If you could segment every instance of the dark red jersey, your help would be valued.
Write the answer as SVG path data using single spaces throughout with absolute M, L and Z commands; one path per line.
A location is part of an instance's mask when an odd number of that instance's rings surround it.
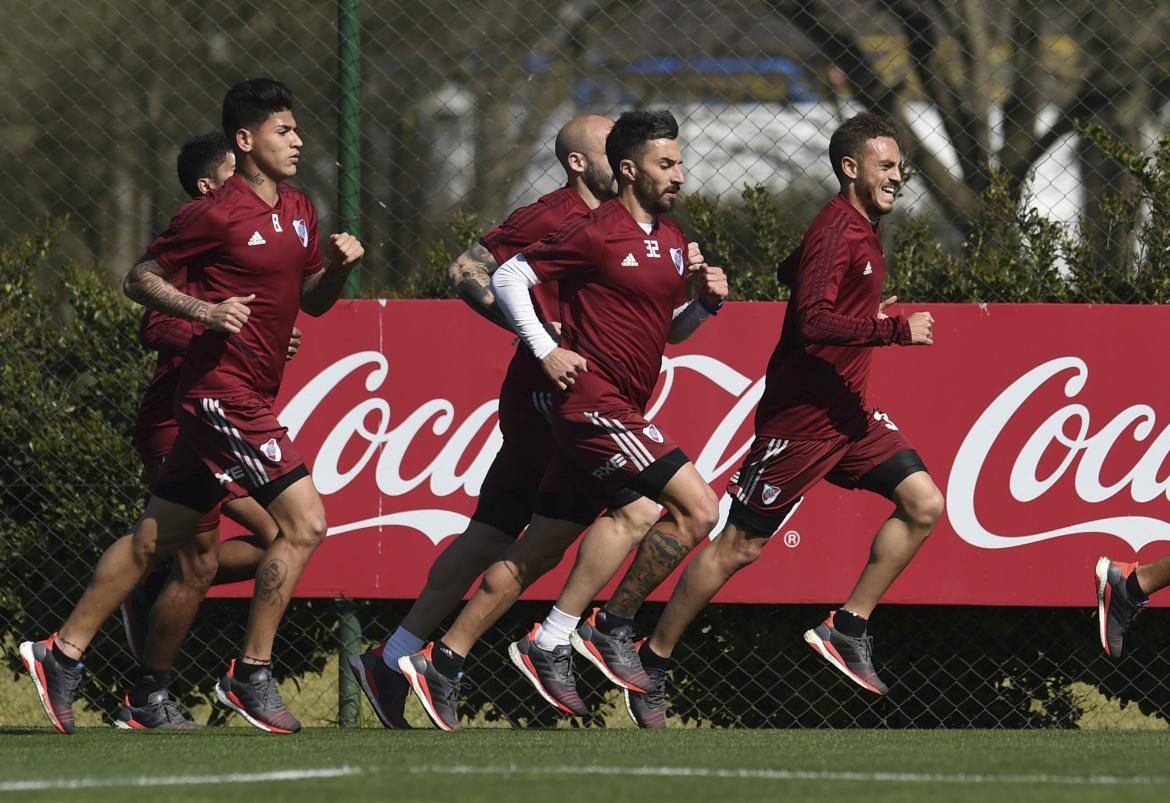
M 910 343 L 909 324 L 901 317 L 877 318 L 886 264 L 876 226 L 842 196 L 837 196 L 816 216 L 795 256 L 785 260 L 793 289 L 779 341 L 768 364 L 765 391 L 756 411 L 756 436 L 809 440 L 841 436 L 858 437 L 865 432 L 867 407 L 866 390 L 872 351 L 867 347 Z
M 268 206 L 237 173 L 216 190 L 181 207 L 168 228 L 147 250 L 168 272 L 187 271 L 187 293 L 211 303 L 256 294 L 248 321 L 239 333 L 231 335 L 206 330 L 191 339 L 179 389 L 183 395 L 201 397 L 229 397 L 256 393 L 270 402 L 275 397 L 284 370 L 289 339 L 300 302 L 303 278 L 324 267 L 318 242 L 316 213 L 306 194 L 282 183 L 275 206 Z
M 673 222 L 659 216 L 648 234 L 616 198 L 522 250 L 531 268 L 541 281 L 559 281 L 561 345 L 582 355 L 588 362 L 588 373 L 577 380 L 560 405 L 564 411 L 605 409 L 598 398 L 614 394 L 626 404 L 643 411 L 656 383 L 675 308 L 686 302 L 685 259 L 688 245 L 683 231 Z
M 488 250 L 499 265 L 512 258 L 526 246 L 541 240 L 570 219 L 588 213 L 590 209 L 577 191 L 569 187 L 565 187 L 543 196 L 533 203 L 516 209 L 498 226 L 485 233 L 480 239 L 480 243 Z M 532 288 L 538 314 L 544 321 L 557 321 L 558 311 L 557 282 L 550 281 Z
M 135 425 L 134 442 L 140 452 L 150 451 L 149 444 L 157 440 L 159 444 L 167 443 L 167 452 L 173 436 L 157 439 L 158 430 L 178 428 L 174 418 L 174 399 L 183 360 L 190 342 L 196 331 L 202 331 L 203 327 L 187 320 L 148 309 L 143 315 L 140 327 L 140 341 L 146 348 L 157 353 L 155 371 L 144 393 L 138 412 Z M 177 274 L 171 278 L 179 289 L 186 289 L 185 277 Z

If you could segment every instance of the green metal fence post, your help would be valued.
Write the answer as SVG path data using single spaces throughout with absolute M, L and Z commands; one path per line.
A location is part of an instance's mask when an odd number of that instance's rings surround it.
M 361 172 L 361 0 L 338 0 L 338 71 L 337 78 L 339 94 L 338 161 L 339 166 L 338 187 L 338 217 L 340 229 L 360 238 Z M 342 293 L 343 298 L 353 298 L 360 295 L 361 277 L 360 263 L 350 274 Z
M 338 622 L 339 665 L 338 670 L 338 726 L 345 728 L 359 726 L 360 700 L 360 690 L 348 666 L 349 655 L 361 653 L 361 627 L 358 619 L 356 605 L 352 599 L 336 599 Z

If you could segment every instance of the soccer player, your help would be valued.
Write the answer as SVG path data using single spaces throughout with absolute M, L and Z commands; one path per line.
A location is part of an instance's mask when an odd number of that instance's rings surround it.
M 571 221 L 538 243 L 527 246 L 497 270 L 491 281 L 499 306 L 559 390 L 548 401 L 549 418 L 558 453 L 541 483 L 541 510 L 547 518 L 561 521 L 561 536 L 581 530 L 615 493 L 626 488 L 661 503 L 667 510 L 643 540 L 634 561 L 603 614 L 595 614 L 585 626 L 598 632 L 586 644 L 612 675 L 633 684 L 641 675 L 633 648 L 631 620 L 642 600 L 712 528 L 718 516 L 716 496 L 676 444 L 643 416 L 658 375 L 666 341 L 682 339 L 719 308 L 728 291 L 722 270 L 700 263 L 688 265 L 688 243 L 678 226 L 659 215 L 672 209 L 683 181 L 677 123 L 669 111 L 623 113 L 606 139 L 606 155 L 618 181 L 619 194 L 583 218 Z M 531 529 L 485 572 L 483 582 L 442 640 L 398 661 L 432 721 L 442 730 L 460 729 L 456 711 L 463 659 L 478 638 L 507 610 L 534 576 L 528 555 L 548 541 L 561 554 L 574 537 L 559 542 L 551 529 L 536 537 Z M 544 329 L 528 291 L 545 281 L 558 280 L 562 346 Z M 692 276 L 699 282 L 699 297 L 687 304 L 685 287 Z
M 275 522 L 253 498 L 247 496 L 224 502 L 223 513 L 252 532 L 219 544 L 219 505 L 196 523 L 197 540 L 177 553 L 174 566 L 153 571 L 120 607 L 128 644 L 141 669 L 133 687 L 126 695 L 114 723 L 123 729 L 184 728 L 192 726 L 168 692 L 170 670 L 208 586 L 253 578 L 264 552 L 277 535 Z M 156 370 L 141 402 L 132 440 L 142 460 L 148 485 L 152 487 L 179 432 L 174 413 L 174 398 L 184 356 L 196 330 L 193 322 L 148 309 L 142 318 L 141 339 L 144 345 L 158 352 Z M 235 155 L 221 131 L 194 137 L 182 145 L 177 160 L 178 181 L 193 199 L 220 187 L 235 172 Z M 290 360 L 299 347 L 300 331 L 294 328 L 287 355 Z
M 841 192 L 816 215 L 801 244 L 777 272 L 792 288 L 780 338 L 767 367 L 765 392 L 757 408 L 754 442 L 727 489 L 732 501 L 726 527 L 686 568 L 651 636 L 641 646 L 639 655 L 654 684 L 645 694 L 626 692 L 628 711 L 640 727 L 664 728 L 665 675 L 674 649 L 688 625 L 735 572 L 753 563 L 774 533 L 794 514 L 804 494 L 822 479 L 848 489 L 864 489 L 891 499 L 896 508 L 872 540 L 869 560 L 847 601 L 803 637 L 818 653 L 857 684 L 878 695 L 888 690 L 874 669 L 867 621 L 878 602 L 920 547 L 943 513 L 943 498 L 914 449 L 890 417 L 868 402 L 866 389 L 873 346 L 933 344 L 931 314 L 918 312 L 906 318 L 887 315 L 880 296 L 885 267 L 877 221 L 892 210 L 901 178 L 897 133 L 892 122 L 865 112 L 844 122 L 830 138 L 829 155 Z
M 397 661 L 421 649 L 441 621 L 454 610 L 479 575 L 515 540 L 533 518 L 538 487 L 554 451 L 546 412 L 554 387 L 526 346 L 519 343 L 500 390 L 499 423 L 504 440 L 482 484 L 479 501 L 467 530 L 454 539 L 433 564 L 422 592 L 388 642 L 349 659 L 350 667 L 382 723 L 388 728 L 407 728 L 402 712 L 409 687 Z M 568 220 L 580 217 L 613 196 L 613 175 L 605 156 L 605 138 L 614 123 L 607 117 L 588 115 L 572 119 L 559 131 L 553 148 L 567 178 L 566 186 L 512 212 L 501 225 L 490 230 L 450 266 L 449 279 L 459 296 L 479 314 L 511 332 L 490 288 L 491 274 L 523 247 L 541 239 Z M 609 510 L 591 527 L 587 540 L 595 549 L 626 555 L 640 540 L 659 515 L 658 505 L 630 491 L 609 500 Z M 535 299 L 544 321 L 557 321 L 557 282 L 550 282 L 534 288 Z M 561 556 L 555 549 L 535 557 L 541 566 L 554 566 Z M 538 534 L 551 523 L 537 516 L 524 540 Z M 583 526 L 574 523 L 575 536 Z M 565 648 L 571 670 L 571 651 Z
M 204 329 L 191 340 L 175 398 L 180 432 L 130 539 L 120 539 L 104 553 L 81 600 L 59 630 L 42 641 L 21 643 L 20 653 L 52 724 L 66 734 L 74 730 L 72 708 L 82 676 L 81 658 L 101 623 L 116 609 L 153 562 L 165 559 L 192 540 L 196 523 L 228 494 L 253 496 L 276 522 L 279 534 L 261 560 L 242 650 L 217 685 L 217 698 L 260 730 L 293 733 L 301 726 L 284 705 L 272 673 L 272 645 L 278 625 L 305 564 L 326 534 L 324 507 L 297 449 L 272 412 L 298 307 L 317 316 L 331 308 L 363 248 L 351 234 L 334 234 L 330 240 L 331 263 L 326 267 L 318 246 L 315 210 L 305 194 L 283 183 L 296 174 L 303 142 L 297 131 L 291 91 L 278 81 L 262 78 L 239 83 L 229 90 L 223 102 L 223 127 L 237 155 L 237 171 L 222 187 L 185 205 L 124 279 L 128 296 L 154 309 L 199 323 Z M 185 269 L 189 294 L 179 291 L 167 278 Z
M 1170 555 L 1146 564 L 1116 562 L 1103 555 L 1096 563 L 1095 569 L 1100 641 L 1106 654 L 1115 659 L 1120 658 L 1123 653 L 1125 633 L 1148 603 L 1150 595 L 1170 585 Z

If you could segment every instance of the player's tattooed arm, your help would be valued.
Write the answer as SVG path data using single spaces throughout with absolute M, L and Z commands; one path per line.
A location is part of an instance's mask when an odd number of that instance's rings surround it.
M 505 317 L 496 304 L 495 295 L 491 287 L 491 276 L 499 266 L 491 254 L 482 244 L 478 242 L 459 256 L 448 268 L 448 280 L 451 290 L 471 308 L 486 319 L 510 332 L 512 331 Z
M 142 305 L 158 311 L 189 320 L 203 323 L 207 321 L 209 304 L 179 291 L 166 277 L 168 272 L 155 260 L 147 256 L 137 262 L 126 275 L 123 282 L 123 290 L 130 299 Z
M 124 278 L 123 289 L 126 295 L 136 302 L 155 310 L 199 323 L 214 331 L 232 334 L 238 333 L 246 323 L 250 313 L 248 306 L 255 298 L 254 294 L 244 297 L 232 297 L 218 303 L 212 303 L 197 299 L 180 291 L 166 278 L 168 272 L 155 260 L 147 256 L 134 265 Z

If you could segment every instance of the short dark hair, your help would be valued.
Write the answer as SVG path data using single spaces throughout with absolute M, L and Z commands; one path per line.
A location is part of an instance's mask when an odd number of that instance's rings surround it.
M 657 139 L 677 139 L 679 131 L 678 121 L 669 110 L 635 110 L 622 113 L 614 124 L 606 139 L 606 156 L 615 177 L 620 176 L 620 162 L 625 159 L 637 159 L 645 149 L 648 142 Z
M 835 175 L 843 186 L 847 180 L 841 168 L 841 161 L 846 155 L 860 162 L 865 145 L 869 140 L 881 137 L 888 137 L 898 141 L 898 131 L 893 121 L 880 115 L 868 112 L 863 112 L 848 119 L 835 130 L 831 137 L 829 145 L 829 155 Z
M 193 198 L 201 196 L 197 183 L 200 178 L 212 176 L 218 166 L 223 162 L 229 151 L 227 140 L 222 132 L 216 131 L 194 137 L 183 143 L 177 158 L 177 170 L 179 181 L 184 190 Z
M 239 83 L 230 88 L 224 98 L 222 110 L 222 123 L 225 137 L 234 150 L 236 146 L 236 133 L 241 127 L 254 132 L 273 114 L 283 111 L 292 111 L 294 106 L 293 92 L 281 82 L 270 78 L 258 78 Z

